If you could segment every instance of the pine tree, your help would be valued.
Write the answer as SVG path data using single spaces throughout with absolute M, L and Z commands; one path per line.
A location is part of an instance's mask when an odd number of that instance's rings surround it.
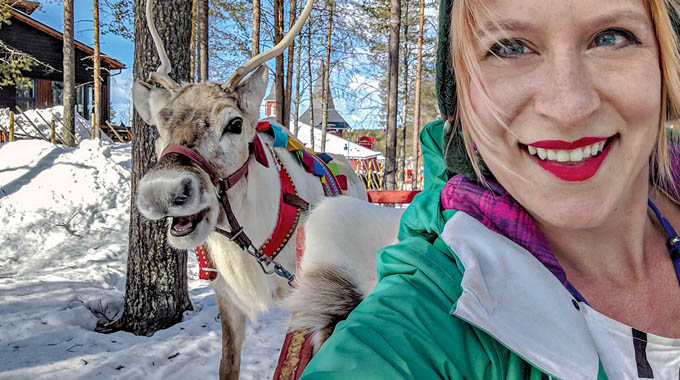
M 134 136 L 132 151 L 132 187 L 129 244 L 124 312 L 121 319 L 112 326 L 141 335 L 147 335 L 181 321 L 183 312 L 192 308 L 188 296 L 187 273 L 187 252 L 171 248 L 166 240 L 167 227 L 165 221 L 152 222 L 142 217 L 135 207 L 135 196 L 138 182 L 141 178 L 155 162 L 154 143 L 155 137 L 152 128 L 144 123 L 139 116 L 135 114 L 132 127 Z M 165 44 L 173 69 L 175 80 L 186 80 L 189 76 L 189 43 L 191 28 L 191 0 L 165 0 L 155 2 L 154 13 L 159 33 Z M 156 70 L 160 63 L 148 29 L 144 14 L 146 0 L 135 0 L 134 6 L 135 18 L 135 53 L 133 75 L 136 80 L 146 80 L 149 73 Z
M 420 157 L 419 140 L 421 117 L 421 88 L 423 52 L 424 23 L 425 17 L 425 0 L 420 0 L 419 23 L 417 49 L 417 64 L 415 84 L 415 92 L 414 109 L 413 124 L 412 147 L 414 160 L 413 189 L 417 189 L 419 185 L 420 167 L 421 162 Z
M 328 123 L 328 105 L 330 94 L 329 74 L 330 70 L 331 48 L 331 44 L 333 25 L 333 13 L 335 4 L 333 0 L 328 0 L 328 6 L 329 10 L 327 31 L 326 50 L 326 56 L 325 63 L 323 66 L 323 85 L 322 108 L 322 126 L 321 147 L 321 151 L 325 153 L 326 142 L 326 138 Z
M 388 82 L 388 100 L 385 162 L 384 171 L 384 185 L 385 189 L 390 190 L 396 189 L 396 159 L 397 137 L 398 78 L 399 74 L 399 41 L 401 10 L 401 0 L 391 0 L 390 11 L 389 61 Z
M 63 119 L 64 127 L 71 132 L 64 135 L 64 143 L 67 145 L 76 145 L 73 139 L 75 135 L 75 64 L 74 37 L 74 17 L 73 0 L 64 0 L 63 4 L 64 8 L 64 23 L 63 46 L 63 80 L 64 86 L 63 95 L 64 115 Z
M 197 13 L 198 37 L 199 77 L 199 82 L 206 81 L 209 79 L 209 73 L 208 69 L 209 65 L 209 56 L 208 52 L 209 46 L 209 35 L 208 31 L 209 19 L 209 0 L 197 0 L 197 5 L 198 9 Z
M 101 60 L 99 34 L 99 0 L 93 0 L 93 14 L 94 36 L 93 76 L 94 92 L 94 124 L 90 127 L 99 133 L 101 133 L 101 75 Z

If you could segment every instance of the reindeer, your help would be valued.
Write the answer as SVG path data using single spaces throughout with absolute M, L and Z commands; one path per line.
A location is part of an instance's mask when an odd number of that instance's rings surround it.
M 295 226 L 307 217 L 307 210 L 325 196 L 319 178 L 306 172 L 295 157 L 284 148 L 275 147 L 276 139 L 256 130 L 260 104 L 267 88 L 268 70 L 264 63 L 284 50 L 299 32 L 311 12 L 313 0 L 308 0 L 301 16 L 284 39 L 272 49 L 252 58 L 242 66 L 224 83 L 203 82 L 196 84 L 179 84 L 170 78 L 171 65 L 154 24 L 151 1 L 147 1 L 146 18 L 161 61 L 160 68 L 145 82 L 137 81 L 133 88 L 133 102 L 138 113 L 147 124 L 155 126 L 160 134 L 155 143 L 158 162 L 137 184 L 136 206 L 143 215 L 152 220 L 168 218 L 167 238 L 170 244 L 180 249 L 189 249 L 199 246 L 206 247 L 208 259 L 215 265 L 218 275 L 211 284 L 216 293 L 222 326 L 222 354 L 219 372 L 220 379 L 237 379 L 239 375 L 241 346 L 245 336 L 245 315 L 255 322 L 258 314 L 265 312 L 274 301 L 289 293 L 296 269 L 296 241 Z M 292 227 L 273 250 L 279 254 L 267 256 L 263 252 L 271 247 L 272 233 L 277 231 L 277 212 L 285 207 L 296 216 Z M 348 180 L 346 195 L 366 200 L 365 188 L 344 157 L 334 156 L 340 171 Z M 290 183 L 284 184 L 284 177 L 290 178 Z
M 322 345 L 332 333 L 337 323 L 347 318 L 350 313 L 373 289 L 377 283 L 376 268 L 376 253 L 384 247 L 398 242 L 397 235 L 402 214 L 404 209 L 384 207 L 368 203 L 363 200 L 347 197 L 336 197 L 323 200 L 310 214 L 305 224 L 305 254 L 300 263 L 298 285 L 285 301 L 285 307 L 292 313 L 288 326 L 289 331 L 305 330 L 311 334 L 313 347 L 312 354 L 316 354 Z

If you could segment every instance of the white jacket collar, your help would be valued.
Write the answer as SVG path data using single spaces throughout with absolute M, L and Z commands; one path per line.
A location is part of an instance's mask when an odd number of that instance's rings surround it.
M 490 334 L 514 352 L 535 366 L 548 373 L 563 379 L 597 379 L 599 367 L 598 354 L 581 311 L 577 310 L 573 297 L 554 276 L 527 250 L 503 236 L 489 229 L 472 217 L 462 212 L 458 212 L 446 222 L 441 238 L 452 250 L 464 268 L 462 283 L 463 293 L 454 306 L 451 313 Z

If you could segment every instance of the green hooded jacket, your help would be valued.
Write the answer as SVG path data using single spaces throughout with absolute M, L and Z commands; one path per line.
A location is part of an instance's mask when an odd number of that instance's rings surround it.
M 569 379 L 607 379 L 584 324 L 579 309 L 563 286 L 533 257 L 529 258 L 523 249 L 480 224 L 462 212 L 440 209 L 440 193 L 448 178 L 441 145 L 444 122 L 439 121 L 426 126 L 420 136 L 425 166 L 425 190 L 416 197 L 402 218 L 398 244 L 384 248 L 378 254 L 378 282 L 376 288 L 350 315 L 348 319 L 338 324 L 333 334 L 310 363 L 302 376 L 303 380 L 360 379 L 472 379 L 499 380 L 564 378 Z M 517 258 L 509 254 L 510 260 L 486 260 L 484 256 L 468 252 L 491 252 L 500 245 L 507 245 L 507 252 L 516 252 Z M 527 287 L 548 289 L 532 297 L 526 296 Z M 522 266 L 529 266 L 535 273 L 522 276 Z M 565 325 L 555 330 L 554 323 Z M 507 293 L 498 298 L 495 293 Z

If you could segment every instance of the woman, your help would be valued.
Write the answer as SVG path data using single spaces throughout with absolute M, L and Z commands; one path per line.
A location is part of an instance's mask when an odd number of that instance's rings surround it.
M 666 120 L 677 119 L 680 102 L 680 61 L 669 7 L 663 0 L 441 0 L 440 18 L 439 101 L 448 118 L 444 148 L 448 167 L 465 174 L 451 177 L 445 185 L 432 178 L 402 220 L 400 244 L 386 248 L 378 254 L 378 286 L 343 322 L 310 364 L 302 379 L 540 379 L 544 378 L 583 379 L 677 379 L 680 375 L 680 240 L 672 227 L 680 228 L 678 156 Z M 433 158 L 426 158 L 427 172 L 442 175 L 441 168 Z M 469 160 L 459 154 L 461 138 Z

